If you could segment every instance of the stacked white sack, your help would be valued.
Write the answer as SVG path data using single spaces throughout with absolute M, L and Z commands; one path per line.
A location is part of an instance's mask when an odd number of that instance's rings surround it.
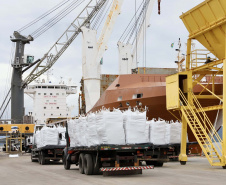
M 125 143 L 127 143 L 126 140 L 126 127 L 127 117 L 127 113 L 125 112 L 123 112 L 123 126 L 125 138 Z
M 164 120 L 160 121 L 160 120 L 155 122 L 154 120 L 151 121 L 150 130 L 150 142 L 156 145 L 162 145 L 167 144 L 166 141 L 165 137 L 166 131 L 166 124 Z
M 38 130 L 37 130 L 34 136 L 34 143 L 36 144 L 37 148 L 41 147 L 42 146 L 41 141 L 41 132 Z
M 97 131 L 96 122 L 96 117 L 94 113 L 92 113 L 88 115 L 87 118 L 87 139 L 86 137 L 87 141 L 87 145 L 90 146 L 98 145 L 99 143 Z
M 149 143 L 150 141 L 150 127 L 151 121 L 146 121 L 145 134 L 146 142 Z
M 79 145 L 82 146 L 87 146 L 87 136 L 88 138 L 87 134 L 88 136 L 87 131 L 87 122 L 86 117 L 84 117 L 80 116 L 78 120 L 79 129 L 79 133 L 78 132 L 77 135 L 79 134 L 78 140 L 79 141 Z
M 96 124 L 97 128 L 98 138 L 100 144 L 116 144 L 120 145 L 125 144 L 125 136 L 123 128 L 123 115 L 121 111 L 119 110 L 115 110 L 112 112 L 111 112 L 107 110 L 102 110 L 101 112 L 97 113 L 96 118 Z
M 58 126 L 57 128 L 59 136 L 59 140 L 58 144 L 61 145 L 66 145 L 66 140 L 65 135 L 66 131 L 66 127 Z M 61 138 L 60 136 L 61 134 Z
M 58 145 L 58 140 L 59 138 L 58 134 L 58 130 L 54 127 L 55 128 L 43 127 L 41 130 L 41 142 L 42 146 L 51 145 Z
M 75 119 L 74 121 L 73 130 L 73 142 L 75 146 L 81 146 L 80 135 L 80 130 L 79 119 Z
M 147 141 L 145 137 L 146 123 L 146 110 L 145 112 L 141 112 L 137 111 L 133 112 L 130 110 L 129 110 L 125 112 L 127 114 L 126 125 L 126 143 L 129 144 L 142 143 L 146 143 Z
M 171 144 L 176 144 L 181 142 L 181 123 L 177 122 L 173 123 L 173 121 L 171 124 L 167 124 L 166 129 L 166 142 L 170 143 Z
M 68 121 L 67 124 L 68 128 L 68 132 L 70 139 L 70 145 L 71 147 L 75 147 L 77 143 L 75 142 L 77 142 L 76 139 L 75 130 L 76 124 L 75 120 L 72 120 L 72 119 Z

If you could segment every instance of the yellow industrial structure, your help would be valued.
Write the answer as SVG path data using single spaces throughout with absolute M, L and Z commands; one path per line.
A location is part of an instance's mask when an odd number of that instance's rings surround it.
M 8 153 L 12 153 L 12 149 L 11 149 L 13 141 L 14 143 L 15 141 L 16 140 L 20 145 L 19 152 L 22 152 L 22 144 L 24 139 L 25 141 L 25 135 L 33 135 L 34 131 L 35 124 L 0 124 L 0 135 L 4 135 L 6 140 L 6 152 Z M 14 151 L 13 153 L 15 153 Z
M 36 125 L 32 124 L 0 124 L 0 132 L 4 133 L 13 132 L 13 130 L 17 130 L 17 132 L 22 133 L 28 134 L 29 133 L 33 134 L 34 132 L 34 126 Z
M 172 111 L 179 111 L 182 118 L 182 128 L 181 151 L 179 158 L 181 164 L 186 164 L 187 158 L 186 152 L 187 130 L 187 125 L 189 126 L 207 159 L 212 166 L 222 166 L 225 170 L 226 166 L 226 104 L 222 103 L 226 100 L 226 96 L 222 96 L 226 93 L 226 75 L 223 75 L 226 70 L 226 49 L 225 45 L 226 41 L 226 0 L 207 0 L 180 16 L 189 33 L 189 37 L 187 43 L 186 68 L 181 72 L 166 78 L 167 110 Z M 204 58 L 206 62 L 196 62 L 195 66 L 191 56 L 192 54 L 191 50 L 192 40 L 197 40 L 211 52 L 217 59 L 207 58 L 207 54 L 203 54 L 200 58 L 196 56 L 196 59 Z M 208 111 L 218 110 L 223 109 L 223 136 L 222 140 L 205 112 Z M 215 94 L 215 81 L 216 77 L 223 78 L 223 94 Z M 198 99 L 206 100 L 207 101 L 215 99 L 219 100 L 215 105 L 202 107 Z M 196 85 L 204 89 L 198 94 L 194 94 L 194 88 Z M 211 78 L 211 83 L 204 84 L 200 82 L 205 77 Z M 203 91 L 207 92 L 203 96 Z

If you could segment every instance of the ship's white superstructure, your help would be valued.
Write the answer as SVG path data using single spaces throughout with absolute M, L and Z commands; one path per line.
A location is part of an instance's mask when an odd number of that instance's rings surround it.
M 66 101 L 66 97 L 71 94 L 76 94 L 78 88 L 74 85 L 66 85 L 62 83 L 58 84 L 44 83 L 38 83 L 36 84 L 27 86 L 27 88 L 23 91 L 32 98 L 34 102 L 33 103 L 33 111 L 32 115 L 34 118 L 34 122 L 37 126 L 39 125 L 41 126 L 46 124 L 46 119 L 49 118 L 60 118 L 71 117 L 71 108 L 67 106 Z

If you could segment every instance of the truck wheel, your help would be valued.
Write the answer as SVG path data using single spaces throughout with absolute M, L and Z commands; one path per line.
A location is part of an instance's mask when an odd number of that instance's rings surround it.
M 181 166 L 182 165 L 186 165 L 186 161 L 180 161 Z
M 90 154 L 86 154 L 84 157 L 84 173 L 87 175 L 92 175 L 93 173 L 93 164 L 92 155 Z
M 156 161 L 146 161 L 146 165 L 156 165 L 155 162 Z
M 45 154 L 42 150 L 41 153 L 41 165 L 45 165 L 46 164 L 45 155 Z
M 32 154 L 31 152 L 31 162 L 37 162 L 37 159 L 33 159 Z
M 56 160 L 52 160 L 55 162 L 58 162 L 62 159 L 54 159 Z
M 80 153 L 79 158 L 79 172 L 82 174 L 84 174 L 84 154 L 82 153 Z
M 41 152 L 38 152 L 38 161 L 40 165 L 41 163 Z
M 64 169 L 67 170 L 69 170 L 71 166 L 70 160 L 69 162 L 66 157 L 63 161 L 64 165 Z
M 155 166 L 158 167 L 162 167 L 163 166 L 163 162 L 156 162 Z
M 93 163 L 93 175 L 97 175 L 100 174 L 100 170 L 99 172 L 100 168 L 100 163 L 98 158 L 96 162 L 96 158 L 97 156 L 96 155 L 92 155 Z

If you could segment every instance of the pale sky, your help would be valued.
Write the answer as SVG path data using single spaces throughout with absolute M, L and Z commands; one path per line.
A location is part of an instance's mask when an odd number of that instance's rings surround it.
M 177 44 L 178 39 L 181 38 L 183 54 L 185 52 L 185 44 L 188 37 L 188 33 L 179 16 L 184 12 L 204 1 L 202 0 L 162 0 L 161 7 L 161 15 L 158 15 L 157 0 L 155 3 L 150 22 L 150 26 L 147 31 L 147 50 L 146 48 L 147 58 L 146 67 L 176 67 L 175 62 L 177 53 L 175 51 Z M 0 36 L 0 105 L 1 105 L 7 91 L 10 87 L 10 70 L 11 68 L 10 63 L 12 42 L 10 41 L 10 37 L 13 33 L 13 31 L 17 30 L 28 23 L 32 21 L 62 1 L 63 0 L 2 0 L 0 3 L 0 24 L 1 22 Z M 62 76 L 64 81 L 66 81 L 70 78 L 80 87 L 79 83 L 82 76 L 82 70 L 81 66 L 82 58 L 82 45 L 81 34 L 80 34 L 56 63 L 53 67 L 53 75 L 52 80 L 58 82 Z M 108 44 L 108 49 L 104 55 L 104 64 L 102 67 L 102 74 L 118 74 L 118 54 L 117 43 L 120 37 L 134 14 L 134 6 L 135 0 L 124 0 L 124 2 L 121 13 L 118 18 Z M 63 19 L 51 29 L 25 47 L 25 54 L 30 54 L 35 56 L 35 59 L 41 58 L 50 48 L 62 34 L 73 20 L 77 12 L 73 12 Z M 77 105 L 78 99 L 78 95 L 71 95 L 67 101 L 68 105 L 74 105 L 75 107 L 72 114 L 76 115 L 78 110 Z M 26 112 L 32 111 L 32 99 L 25 95 L 25 104 Z M 10 118 L 10 110 L 8 110 L 3 118 Z M 30 30 L 21 33 L 27 35 L 31 33 Z M 33 25 L 33 31 L 41 25 Z M 171 48 L 170 46 L 174 41 L 175 47 Z M 136 0 L 138 5 L 142 0 Z M 138 65 L 143 67 L 142 62 Z

